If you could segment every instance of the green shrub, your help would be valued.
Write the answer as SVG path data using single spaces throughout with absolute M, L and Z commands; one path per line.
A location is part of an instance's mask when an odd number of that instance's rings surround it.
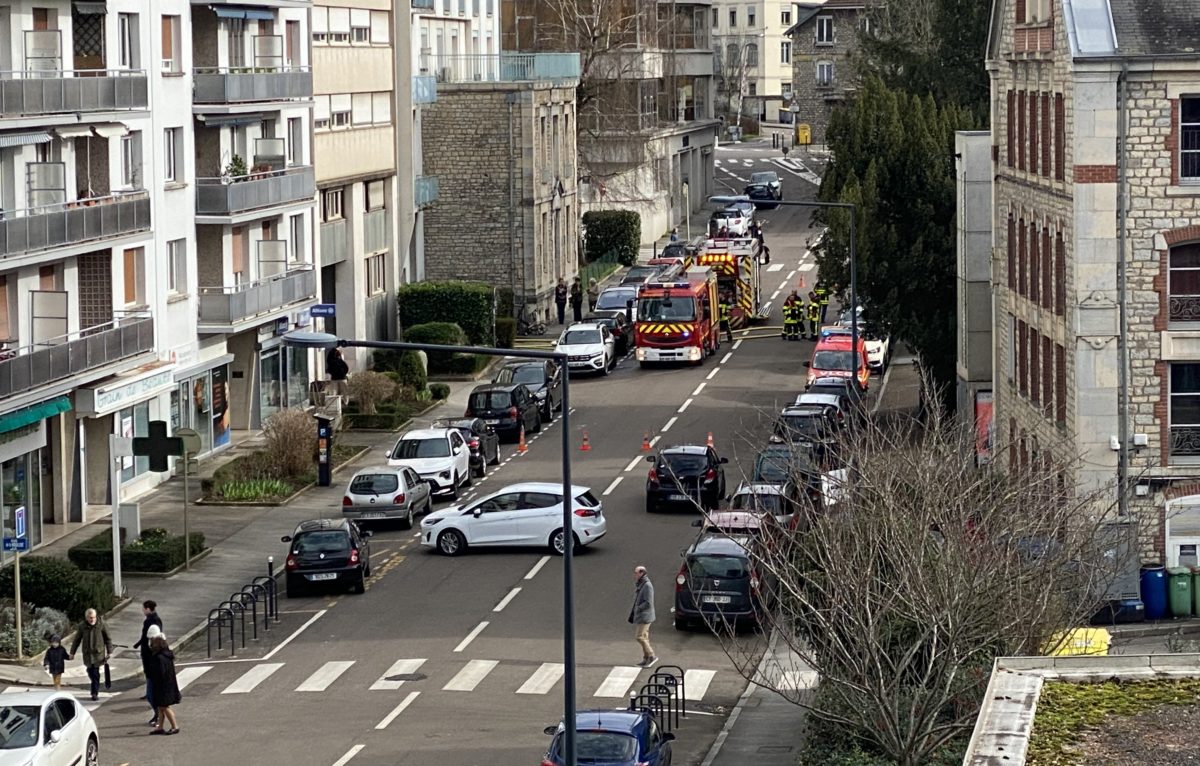
M 450 386 L 444 383 L 434 383 L 429 386 L 429 393 L 434 400 L 441 401 L 447 399 L 450 393 Z
M 631 265 L 636 261 L 641 241 L 641 229 L 640 216 L 637 212 L 625 210 L 602 210 L 585 213 L 581 222 L 586 228 L 585 253 L 587 262 L 596 261 L 614 251 L 618 260 L 622 265 Z
M 496 342 L 498 347 L 510 349 L 514 347 L 517 333 L 517 322 L 515 318 L 502 316 L 496 320 Z
M 411 327 L 406 332 L 406 341 L 414 343 L 461 346 L 466 344 L 467 339 L 463 329 L 456 324 L 444 322 L 431 322 L 426 324 Z M 430 373 L 443 373 L 448 371 L 452 358 L 459 355 L 449 352 L 426 351 L 427 355 Z
M 21 562 L 22 599 L 26 603 L 40 607 L 48 607 L 64 612 L 73 620 L 81 620 L 86 609 L 94 608 L 102 614 L 112 609 L 115 602 L 111 578 L 100 575 L 85 575 L 73 562 L 63 559 L 44 556 L 23 556 Z M 11 565 L 0 569 L 0 598 L 13 598 L 13 569 Z M 107 531 L 102 534 L 108 537 L 111 545 L 111 532 Z M 111 571 L 111 559 L 108 569 Z
M 495 303 L 496 299 L 494 287 L 485 283 L 453 281 L 431 281 L 405 285 L 397 289 L 399 320 L 406 342 L 432 342 L 428 341 L 416 341 L 411 334 L 411 330 L 420 325 L 436 322 L 454 323 L 461 327 L 472 344 L 486 346 L 494 345 Z
M 169 571 L 185 563 L 186 555 L 183 535 L 170 535 L 165 529 L 155 528 L 144 530 L 138 540 L 123 546 L 121 551 L 122 571 L 129 572 L 159 573 Z M 92 572 L 112 571 L 111 533 L 104 532 L 68 549 L 68 558 L 80 569 Z M 190 534 L 191 552 L 194 556 L 205 549 L 205 538 L 202 533 L 194 532 Z

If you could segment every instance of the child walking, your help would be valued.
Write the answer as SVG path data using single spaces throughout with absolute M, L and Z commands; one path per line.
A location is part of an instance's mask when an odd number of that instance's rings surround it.
M 61 645 L 60 635 L 52 635 L 50 639 L 50 648 L 45 652 L 43 663 L 47 673 L 51 675 L 55 689 L 61 689 L 61 678 L 64 672 L 66 662 L 68 658 L 68 652 Z

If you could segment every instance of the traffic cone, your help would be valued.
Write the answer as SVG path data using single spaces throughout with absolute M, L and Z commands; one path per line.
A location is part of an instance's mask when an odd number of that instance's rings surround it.
M 527 452 L 528 448 L 526 441 L 524 425 L 522 424 L 519 431 L 519 439 L 517 449 L 518 454 L 524 454 Z
M 645 431 L 641 449 L 644 452 L 649 452 L 652 448 L 650 442 L 649 433 Z
M 584 429 L 582 439 L 582 443 L 579 451 L 591 451 L 588 434 Z
M 713 436 L 712 432 L 708 432 L 707 437 L 706 446 L 710 448 L 714 448 L 714 443 Z

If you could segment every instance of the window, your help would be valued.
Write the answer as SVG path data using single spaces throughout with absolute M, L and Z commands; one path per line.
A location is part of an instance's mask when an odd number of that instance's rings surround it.
M 792 45 L 790 41 L 781 41 L 780 58 L 780 64 L 791 64 L 791 49 Z
M 712 16 L 712 26 L 714 29 L 718 27 L 719 23 L 719 9 L 713 8 L 711 12 Z
M 304 214 L 292 214 L 289 219 L 289 234 L 290 262 L 299 264 L 309 262 L 306 246 L 306 231 Z
M 164 180 L 168 182 L 177 182 L 183 180 L 184 166 L 182 128 L 166 128 L 164 132 Z
M 118 58 L 119 66 L 124 69 L 139 69 L 137 14 L 121 13 L 118 16 Z
M 177 239 L 166 242 L 167 250 L 168 290 L 174 294 L 187 294 L 186 249 L 186 239 Z
M 161 71 L 165 73 L 180 73 L 181 69 L 179 44 L 180 40 L 180 17 L 163 15 L 161 19 Z
M 385 254 L 371 256 L 366 259 L 366 293 L 368 296 L 380 294 L 385 290 Z
M 124 283 L 124 304 L 128 306 L 135 305 L 143 305 L 145 301 L 144 288 L 144 271 L 145 267 L 144 254 L 144 248 L 125 249 L 123 255 Z
M 370 27 L 352 27 L 351 32 L 352 42 L 370 44 Z
M 137 188 L 140 183 L 142 161 L 141 154 L 141 131 L 135 131 L 121 138 L 122 184 L 127 188 Z
M 1179 164 L 1179 177 L 1181 182 L 1200 183 L 1200 96 L 1180 97 Z
M 385 183 L 382 179 L 366 182 L 364 185 L 366 204 L 366 208 L 369 212 L 386 208 L 385 187 Z
M 815 43 L 818 45 L 833 45 L 835 41 L 834 34 L 834 20 L 832 16 L 819 16 L 816 21 L 816 32 Z
M 1193 322 L 1200 321 L 1200 243 L 1190 243 L 1171 247 L 1169 253 L 1168 293 L 1169 297 L 1169 322 Z
M 321 193 L 321 204 L 322 222 L 326 222 L 343 219 L 343 188 L 334 189 L 326 190 Z
M 817 63 L 816 70 L 816 85 L 819 87 L 831 87 L 833 83 L 833 74 L 834 66 L 832 62 L 824 61 Z
M 729 9 L 729 25 L 732 29 L 737 27 L 737 13 L 736 9 Z
M 786 9 L 781 11 L 781 24 L 785 29 L 791 26 L 792 21 L 792 17 L 791 10 Z
M 746 60 L 747 66 L 753 67 L 757 67 L 759 62 L 759 54 L 758 45 L 755 43 L 746 44 Z
M 753 7 L 747 7 L 747 27 L 756 27 L 756 9 Z

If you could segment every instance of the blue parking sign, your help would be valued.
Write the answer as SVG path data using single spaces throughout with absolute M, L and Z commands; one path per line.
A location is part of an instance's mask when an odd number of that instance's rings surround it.
M 14 519 L 15 535 L 18 539 L 26 537 L 26 509 L 23 505 L 14 509 Z

